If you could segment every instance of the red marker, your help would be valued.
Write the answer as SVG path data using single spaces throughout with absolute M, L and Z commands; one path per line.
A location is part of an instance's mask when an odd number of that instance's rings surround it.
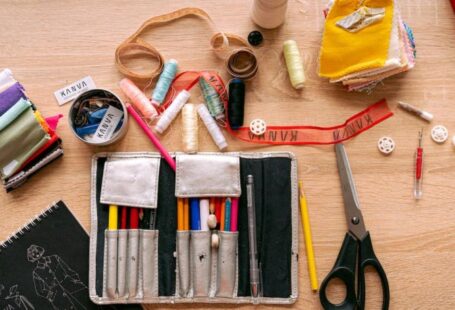
M 123 229 L 127 229 L 127 207 L 122 207 L 121 209 L 120 228 Z
M 139 209 L 134 207 L 133 207 L 131 208 L 130 209 L 130 229 L 138 229 L 139 227 Z
M 221 198 L 217 197 L 216 199 L 215 197 L 215 215 L 217 220 L 217 224 L 220 224 L 221 218 Z

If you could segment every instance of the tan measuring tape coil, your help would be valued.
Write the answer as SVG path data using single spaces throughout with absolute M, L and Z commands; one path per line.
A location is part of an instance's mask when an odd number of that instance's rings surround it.
M 118 70 L 127 77 L 136 81 L 145 82 L 149 82 L 160 74 L 164 65 L 164 58 L 156 48 L 139 37 L 147 30 L 179 19 L 188 16 L 194 16 L 208 21 L 212 28 L 216 28 L 214 23 L 208 14 L 203 10 L 196 8 L 184 8 L 167 14 L 153 17 L 143 23 L 140 28 L 117 47 L 115 54 L 115 60 Z M 233 76 L 238 78 L 247 79 L 254 77 L 258 68 L 257 58 L 253 51 L 248 47 L 248 43 L 241 37 L 237 35 L 228 33 L 217 32 L 211 37 L 210 44 L 214 52 L 220 57 L 226 60 L 227 71 Z M 135 72 L 128 67 L 125 63 L 128 59 L 140 57 L 152 59 L 158 63 L 157 68 L 148 74 Z

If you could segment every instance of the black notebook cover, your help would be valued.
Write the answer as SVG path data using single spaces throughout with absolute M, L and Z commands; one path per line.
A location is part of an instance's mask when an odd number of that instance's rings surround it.
M 77 310 L 102 309 L 143 309 L 138 305 L 98 306 L 90 301 L 88 287 L 89 251 L 89 237 L 76 219 L 63 202 L 59 201 L 25 226 L 16 234 L 0 245 L 0 310 L 24 309 L 29 310 L 60 310 L 73 309 Z

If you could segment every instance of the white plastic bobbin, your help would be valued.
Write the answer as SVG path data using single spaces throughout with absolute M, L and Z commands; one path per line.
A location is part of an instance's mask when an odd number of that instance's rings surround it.
M 379 139 L 377 145 L 380 152 L 386 155 L 388 155 L 393 152 L 393 151 L 395 148 L 395 143 L 391 137 L 384 136 Z
M 263 135 L 266 131 L 266 123 L 264 120 L 260 119 L 254 119 L 250 124 L 250 131 L 254 134 L 258 136 Z
M 444 143 L 448 138 L 448 132 L 447 128 L 441 125 L 436 125 L 438 126 L 433 127 L 431 131 L 431 136 L 433 140 L 434 141 L 438 143 Z

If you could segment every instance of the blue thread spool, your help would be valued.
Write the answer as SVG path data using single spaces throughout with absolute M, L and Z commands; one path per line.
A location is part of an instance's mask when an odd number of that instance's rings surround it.
M 178 63 L 175 59 L 171 59 L 164 64 L 163 71 L 160 76 L 152 95 L 152 105 L 158 106 L 162 104 L 167 94 L 170 87 L 171 83 L 175 77 L 178 69 Z
M 237 129 L 243 126 L 244 116 L 245 87 L 243 80 L 237 78 L 232 80 L 229 84 L 229 99 L 228 112 L 229 124 L 232 129 Z

